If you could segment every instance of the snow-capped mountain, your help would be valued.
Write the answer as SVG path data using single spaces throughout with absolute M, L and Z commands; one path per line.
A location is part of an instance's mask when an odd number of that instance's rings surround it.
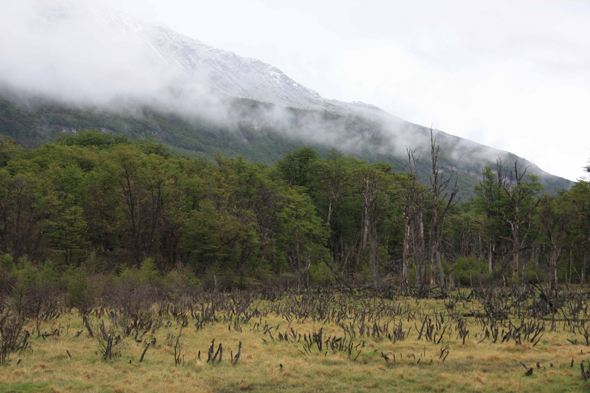
M 176 32 L 163 24 L 145 21 L 114 9 L 89 7 L 71 1 L 53 0 L 44 4 L 39 13 L 39 22 L 47 28 L 56 27 L 73 19 L 85 19 L 92 18 L 95 23 L 111 31 L 104 37 L 112 37 L 120 41 L 128 39 L 137 46 L 136 38 L 141 40 L 152 57 L 151 61 L 164 63 L 157 66 L 173 68 L 177 73 L 174 85 L 191 85 L 233 97 L 246 98 L 287 107 L 340 111 L 380 112 L 379 108 L 358 102 L 346 103 L 323 98 L 317 92 L 298 83 L 273 66 L 256 59 L 242 57 L 230 52 L 214 48 L 199 41 Z
M 231 52 L 216 49 L 200 42 L 177 33 L 164 26 L 155 26 L 147 30 L 146 38 L 159 55 L 168 61 L 173 61 L 180 65 L 188 75 L 200 76 L 205 74 L 210 85 L 214 89 L 227 95 L 288 106 L 307 108 L 318 108 L 322 106 L 325 100 L 316 92 L 299 84 L 278 69 L 255 59 L 241 57 Z
M 405 162 L 406 148 L 415 149 L 418 154 L 429 155 L 430 134 L 427 128 L 407 122 L 383 111 L 377 107 L 357 101 L 348 103 L 323 98 L 316 92 L 298 83 L 273 66 L 255 59 L 241 57 L 231 52 L 217 49 L 179 33 L 160 23 L 147 21 L 113 9 L 99 6 L 91 0 L 30 0 L 36 10 L 18 16 L 27 23 L 18 31 L 5 31 L 4 42 L 19 41 L 19 45 L 8 46 L 0 60 L 0 94 L 6 98 L 9 89 L 14 104 L 16 96 L 39 96 L 78 108 L 133 114 L 142 112 L 141 106 L 147 105 L 162 112 L 180 114 L 193 126 L 195 118 L 200 117 L 221 124 L 233 133 L 244 124 L 256 131 L 266 129 L 301 143 L 331 148 L 368 157 Z M 482 166 L 492 165 L 499 156 L 513 162 L 516 156 L 435 130 L 437 140 L 445 154 L 445 170 L 462 172 L 471 176 L 478 176 Z M 64 124 L 39 124 L 35 126 L 40 134 L 53 129 L 62 129 Z M 231 104 L 236 97 L 270 105 Z M 144 130 L 148 135 L 164 135 L 170 131 L 160 124 L 158 131 Z M 549 176 L 537 167 L 531 167 L 530 173 Z M 111 125 L 112 132 L 128 132 L 127 128 L 116 129 Z M 13 136 L 14 130 L 10 129 L 6 133 Z M 532 165 L 519 158 L 527 167 Z

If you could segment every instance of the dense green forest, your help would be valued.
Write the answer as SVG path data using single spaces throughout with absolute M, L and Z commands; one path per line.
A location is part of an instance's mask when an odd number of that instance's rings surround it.
M 287 285 L 302 288 L 331 284 L 342 286 L 393 286 L 426 295 L 434 287 L 444 291 L 457 285 L 472 286 L 491 282 L 504 283 L 531 280 L 552 286 L 584 282 L 589 251 L 590 229 L 590 183 L 583 181 L 553 197 L 544 193 L 539 180 L 514 164 L 498 162 L 495 168 L 486 168 L 472 198 L 457 205 L 456 176 L 439 171 L 435 143 L 427 163 L 432 169 L 429 188 L 416 181 L 416 159 L 408 154 L 409 173 L 396 173 L 388 163 L 371 163 L 331 150 L 322 158 L 313 148 L 305 147 L 288 152 L 272 166 L 217 155 L 213 160 L 171 154 L 164 145 L 147 140 L 134 141 L 95 130 L 69 135 L 34 149 L 25 149 L 8 139 L 0 142 L 0 257 L 4 292 L 14 287 L 25 274 L 72 274 L 77 271 L 101 274 L 120 274 L 141 268 L 190 278 L 201 285 L 219 289 L 242 288 L 268 284 Z

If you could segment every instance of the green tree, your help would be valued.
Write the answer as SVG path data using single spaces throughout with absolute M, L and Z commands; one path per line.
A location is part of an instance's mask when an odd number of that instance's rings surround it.
M 291 152 L 289 152 L 282 158 L 277 161 L 277 169 L 283 179 L 290 185 L 300 186 L 308 188 L 312 179 L 313 175 L 311 171 L 314 163 L 318 159 L 317 152 L 311 147 L 303 147 Z
M 557 197 L 544 194 L 540 199 L 538 217 L 542 233 L 549 243 L 550 252 L 549 261 L 549 268 L 550 276 L 548 284 L 549 290 L 556 289 L 558 285 L 558 261 L 562 250 L 560 242 L 567 224 L 567 213 L 562 204 L 563 194 Z
M 309 272 L 312 262 L 320 263 L 325 257 L 325 250 L 324 245 L 326 234 L 325 227 L 315 213 L 315 208 L 310 199 L 306 194 L 300 193 L 293 189 L 288 189 L 283 196 L 286 200 L 285 208 L 277 215 L 280 221 L 280 233 L 279 238 L 284 248 L 284 252 L 287 260 L 296 273 L 298 287 L 302 287 L 305 283 L 309 288 Z
M 48 235 L 52 247 L 60 252 L 63 256 L 66 265 L 70 265 L 75 260 L 80 261 L 85 254 L 89 242 L 85 239 L 87 224 L 84 218 L 83 209 L 79 206 L 72 206 L 64 211 L 53 219 L 45 224 L 49 233 Z
M 507 203 L 506 196 L 502 190 L 507 187 L 505 174 L 502 169 L 501 162 L 498 160 L 497 175 L 492 171 L 490 167 L 485 167 L 482 173 L 482 178 L 477 186 L 475 186 L 475 196 L 473 200 L 473 206 L 475 213 L 482 214 L 482 221 L 484 225 L 484 234 L 487 245 L 488 263 L 489 272 L 492 272 L 494 268 L 494 257 L 497 250 L 503 237 L 507 237 L 509 228 L 504 218 L 504 213 Z

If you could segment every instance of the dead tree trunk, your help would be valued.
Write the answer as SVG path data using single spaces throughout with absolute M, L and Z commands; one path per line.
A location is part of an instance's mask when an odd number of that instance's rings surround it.
M 454 185 L 450 193 L 445 193 L 451 182 L 453 175 L 445 176 L 440 170 L 438 166 L 439 148 L 434 137 L 431 128 L 431 155 L 432 171 L 430 179 L 432 198 L 431 210 L 432 214 L 432 221 L 430 229 L 430 284 L 433 285 L 439 284 L 444 291 L 446 287 L 440 247 L 441 247 L 442 232 L 445 218 L 448 211 L 454 204 L 454 200 L 458 192 L 458 178 L 456 175 Z M 439 280 L 436 279 L 436 273 L 437 267 L 439 272 Z
M 514 277 L 518 277 L 520 270 L 520 261 L 521 251 L 527 248 L 526 240 L 532 229 L 532 222 L 531 215 L 533 211 L 540 203 L 540 198 L 534 203 L 531 202 L 529 206 L 524 205 L 526 199 L 531 198 L 537 190 L 530 187 L 524 188 L 523 180 L 526 173 L 526 169 L 519 174 L 517 162 L 514 162 L 514 174 L 515 184 L 504 188 L 505 193 L 509 199 L 510 208 L 512 212 L 512 216 L 506 220 L 510 224 L 511 230 L 513 272 Z M 523 274 L 522 280 L 526 280 L 526 274 Z M 499 164 L 500 169 L 502 164 Z
M 425 279 L 425 244 L 423 218 L 425 206 L 425 194 L 426 190 L 418 184 L 416 161 L 412 150 L 407 149 L 408 159 L 408 175 L 401 193 L 404 209 L 403 213 L 405 225 L 404 242 L 404 266 L 408 267 L 409 250 L 411 246 L 416 274 L 415 288 L 419 296 L 425 296 L 428 291 L 428 284 Z M 402 285 L 408 284 L 402 280 Z
M 403 292 L 408 292 L 410 288 L 409 279 L 409 263 L 411 240 L 411 218 L 410 220 L 411 213 L 404 211 L 404 232 L 403 243 L 402 266 L 402 277 L 401 284 Z

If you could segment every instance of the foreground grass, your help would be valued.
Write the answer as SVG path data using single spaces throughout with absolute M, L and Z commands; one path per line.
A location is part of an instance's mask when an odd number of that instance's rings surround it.
M 300 392 L 386 391 L 413 392 L 576 392 L 590 389 L 590 385 L 581 379 L 580 361 L 590 359 L 590 347 L 573 344 L 566 339 L 584 341 L 583 337 L 572 333 L 558 323 L 556 331 L 544 330 L 542 339 L 535 346 L 528 340 L 519 345 L 514 342 L 494 343 L 480 335 L 482 329 L 474 318 L 465 318 L 470 333 L 463 344 L 452 323 L 448 323 L 449 331 L 439 343 L 418 338 L 419 323 L 407 316 L 400 317 L 405 331 L 412 325 L 408 338 L 395 342 L 385 337 L 358 335 L 352 338 L 355 347 L 350 358 L 346 351 L 319 350 L 315 344 L 309 353 L 303 349 L 304 340 L 279 341 L 278 334 L 293 330 L 299 335 L 322 332 L 324 340 L 331 336 L 344 337 L 343 330 L 337 323 L 314 321 L 310 318 L 286 316 L 284 312 L 268 311 L 272 303 L 259 301 L 249 307 L 263 311 L 259 317 L 252 317 L 247 323 L 236 325 L 222 313 L 218 314 L 218 322 L 208 322 L 199 330 L 194 327 L 195 320 L 189 317 L 187 327 L 181 328 L 180 321 L 168 316 L 158 317 L 156 310 L 152 310 L 163 326 L 149 331 L 141 342 L 134 340 L 133 334 L 116 346 L 117 356 L 103 362 L 99 342 L 90 336 L 77 313 L 64 314 L 56 322 L 41 324 L 41 332 L 58 330 L 60 334 L 46 337 L 31 336 L 31 348 L 13 355 L 9 364 L 0 368 L 0 392 L 229 392 L 240 391 L 273 392 L 277 391 Z M 409 306 L 433 317 L 446 311 L 442 301 L 401 300 L 381 303 L 392 307 Z M 207 352 L 212 339 L 224 346 L 222 361 L 207 362 Z M 89 318 L 96 335 L 99 322 L 115 326 L 119 317 L 93 316 Z M 180 330 L 181 364 L 174 366 L 174 345 Z M 230 365 L 230 351 L 235 355 L 240 341 L 244 344 L 239 364 Z M 147 350 L 143 363 L 139 361 L 146 344 L 154 338 L 157 342 Z M 520 361 L 533 368 L 533 375 L 527 377 Z M 351 313 L 345 324 L 358 323 Z M 446 346 L 449 352 L 444 361 L 440 351 Z M 36 330 L 32 323 L 26 327 L 31 333 Z

